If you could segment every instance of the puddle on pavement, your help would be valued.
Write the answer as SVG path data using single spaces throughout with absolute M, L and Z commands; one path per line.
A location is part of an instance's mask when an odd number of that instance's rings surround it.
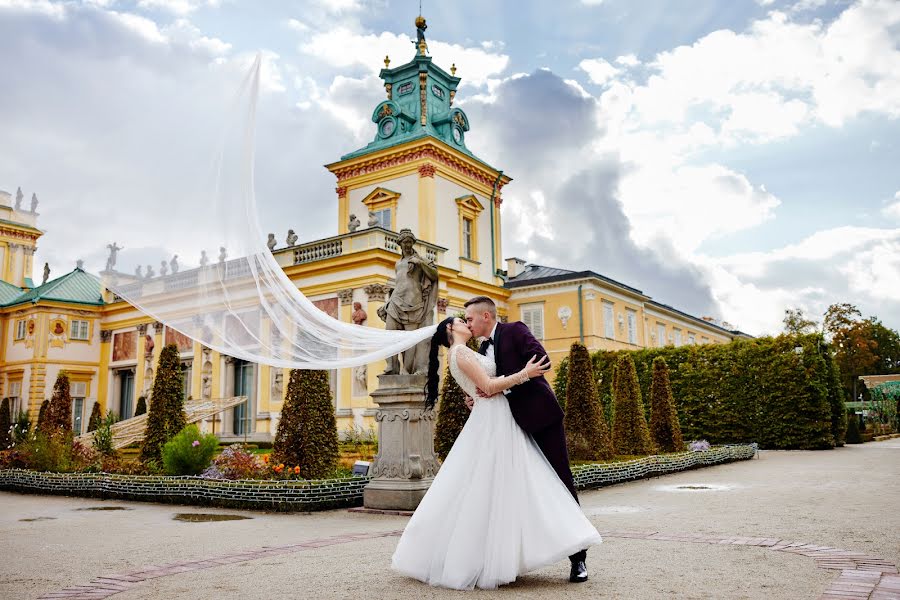
M 185 522 L 207 522 L 230 521 L 250 519 L 253 517 L 247 517 L 247 516 L 227 514 L 186 513 L 178 513 L 172 519 Z
M 690 484 L 655 486 L 656 491 L 677 492 L 693 492 L 726 491 L 738 488 L 739 486 L 735 484 L 723 484 L 701 483 L 688 483 Z
M 41 516 L 43 517 L 27 518 L 18 520 L 21 522 L 32 522 L 50 520 L 54 520 L 57 518 L 53 517 L 45 517 Z
M 585 514 L 590 515 L 626 514 L 636 513 L 648 510 L 645 508 L 634 506 L 600 506 L 586 509 Z
M 99 506 L 95 507 L 91 507 L 79 508 L 73 510 L 80 511 L 108 511 L 129 510 L 133 510 L 132 508 L 119 506 Z

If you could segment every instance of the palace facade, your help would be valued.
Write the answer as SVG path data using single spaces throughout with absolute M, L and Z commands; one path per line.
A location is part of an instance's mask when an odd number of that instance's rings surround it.
M 309 299 L 334 318 L 368 327 L 384 327 L 376 312 L 390 291 L 398 254 L 397 231 L 408 227 L 418 236 L 417 253 L 436 262 L 440 279 L 436 321 L 460 311 L 468 298 L 482 294 L 496 299 L 502 320 L 523 320 L 544 344 L 554 362 L 566 355 L 572 342 L 581 341 L 592 350 L 690 344 L 724 343 L 745 335 L 709 318 L 695 317 L 656 301 L 642 291 L 592 271 L 574 271 L 501 258 L 503 189 L 512 179 L 468 150 L 465 139 L 471 127 L 464 111 L 453 105 L 460 78 L 434 64 L 423 42 L 412 60 L 392 69 L 388 58 L 381 73 L 386 97 L 373 109 L 374 141 L 326 166 L 335 177 L 336 229 L 332 237 L 273 248 L 272 252 L 286 274 Z M 71 379 L 74 430 L 84 432 L 94 402 L 124 418 L 132 417 L 138 396 L 148 396 L 160 350 L 169 342 L 179 345 L 187 399 L 247 396 L 248 401 L 203 426 L 226 439 L 272 440 L 276 430 L 288 378 L 287 371 L 224 356 L 150 319 L 102 288 L 99 279 L 79 266 L 63 276 L 34 284 L 32 257 L 40 236 L 36 198 L 24 209 L 21 191 L 15 197 L 0 191 L 0 388 L 16 410 L 27 410 L 34 421 L 42 401 L 49 398 L 58 372 L 65 371 Z M 366 429 L 374 423 L 375 406 L 369 395 L 384 367 L 384 363 L 335 371 L 331 378 L 339 430 Z M 198 276 L 189 269 L 164 276 L 167 290 Z

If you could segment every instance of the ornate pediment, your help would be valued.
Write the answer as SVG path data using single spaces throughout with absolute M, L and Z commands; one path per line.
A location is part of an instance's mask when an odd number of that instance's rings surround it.
M 367 206 L 370 211 L 374 211 L 387 206 L 396 206 L 397 202 L 401 195 L 400 193 L 382 187 L 378 187 L 362 199 L 362 203 Z
M 468 195 L 456 198 L 456 202 L 461 212 L 475 216 L 484 210 L 484 207 L 473 194 Z

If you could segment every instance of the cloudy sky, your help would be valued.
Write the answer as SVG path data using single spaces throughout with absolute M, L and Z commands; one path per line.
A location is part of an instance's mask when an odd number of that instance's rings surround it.
M 423 1 L 431 55 L 446 69 L 454 62 L 463 81 L 456 98 L 472 122 L 466 143 L 476 154 L 515 179 L 503 192 L 504 255 L 562 268 L 592 269 L 693 314 L 716 316 L 752 334 L 777 333 L 785 307 L 800 307 L 818 318 L 832 302 L 851 302 L 897 329 L 900 325 L 900 3 L 895 0 L 691 0 Z M 42 238 L 36 264 L 50 263 L 54 276 L 69 271 L 79 257 L 92 269 L 102 269 L 106 243 L 196 255 L 207 206 L 191 190 L 201 190 L 222 117 L 252 58 L 262 52 L 263 66 L 258 120 L 256 190 L 262 227 L 282 238 L 292 226 L 303 241 L 327 237 L 337 230 L 334 179 L 322 166 L 369 142 L 376 132 L 368 117 L 384 93 L 377 74 L 388 54 L 395 66 L 411 58 L 416 0 L 86 0 L 82 1 L 0 0 L 0 189 L 38 194 Z

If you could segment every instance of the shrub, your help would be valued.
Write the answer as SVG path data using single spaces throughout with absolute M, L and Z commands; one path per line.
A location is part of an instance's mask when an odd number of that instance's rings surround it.
M 40 406 L 37 422 L 36 428 L 43 431 L 46 427 L 46 423 L 49 410 L 49 400 L 44 399 Z
M 859 417 L 852 410 L 847 412 L 846 444 L 859 444 L 863 442 L 859 424 Z
M 26 440 L 31 430 L 31 422 L 27 411 L 20 410 L 10 430 L 11 443 L 15 445 L 19 444 Z
M 112 427 L 118 420 L 116 413 L 110 411 L 100 423 L 96 429 L 93 440 L 93 448 L 104 457 L 114 456 L 116 453 L 113 444 L 113 436 Z
M 169 475 L 198 475 L 208 467 L 218 447 L 218 438 L 212 434 L 202 434 L 196 424 L 191 424 L 186 427 L 165 444 L 162 449 L 162 461 L 165 473 Z
M 147 411 L 146 399 L 144 396 L 140 396 L 137 401 L 134 416 L 138 416 L 146 413 Z
M 598 392 L 594 382 L 590 355 L 586 347 L 578 342 L 571 345 L 568 365 L 565 406 L 566 410 L 564 420 L 566 439 L 570 459 L 581 460 L 607 460 L 614 455 L 610 433 L 602 413 Z
M 652 440 L 658 451 L 663 452 L 676 452 L 684 450 L 684 443 L 675 407 L 669 376 L 668 367 L 663 357 L 658 357 L 653 360 L 653 376 L 650 390 L 651 402 L 651 408 L 650 431 Z
M 238 443 L 227 448 L 213 460 L 212 465 L 202 473 L 204 477 L 238 480 L 243 479 L 255 479 L 263 477 L 266 470 L 266 464 L 256 455 L 249 452 Z
M 45 425 L 47 431 L 71 431 L 72 427 L 72 416 L 71 412 L 72 404 L 72 400 L 70 394 L 70 384 L 68 376 L 65 372 L 60 372 L 57 376 L 47 412 Z
M 617 453 L 628 455 L 645 455 L 653 453 L 653 449 L 646 420 L 634 362 L 629 354 L 624 354 L 618 359 L 614 400 L 615 404 L 615 417 L 613 439 L 614 446 Z
M 88 423 L 87 432 L 92 432 L 96 430 L 101 424 L 103 420 L 102 413 L 99 402 L 95 402 L 92 408 Z
M 0 450 L 4 450 L 12 446 L 11 432 L 12 426 L 10 410 L 10 403 L 8 398 L 3 398 L 0 404 Z
M 40 471 L 61 472 L 78 472 L 92 469 L 97 462 L 98 456 L 93 450 L 74 440 L 71 431 L 57 429 L 52 432 L 38 431 L 29 439 L 17 446 L 17 450 L 24 459 L 28 468 Z
M 847 412 L 845 404 L 845 396 L 846 392 L 841 381 L 840 370 L 828 347 L 823 347 L 823 354 L 826 370 L 826 383 L 828 390 L 828 399 L 831 411 L 831 431 L 835 446 L 843 446 L 845 442 L 847 425 Z
M 169 344 L 161 351 L 151 393 L 152 400 L 150 404 L 145 433 L 141 450 L 141 462 L 160 461 L 162 447 L 185 427 L 186 419 L 183 409 L 183 380 L 178 349 L 175 344 Z
M 338 442 L 336 422 L 327 372 L 322 370 L 291 370 L 289 383 L 273 447 L 272 460 L 280 464 L 299 466 L 299 476 L 305 479 L 318 479 L 326 477 L 335 470 L 338 457 Z

